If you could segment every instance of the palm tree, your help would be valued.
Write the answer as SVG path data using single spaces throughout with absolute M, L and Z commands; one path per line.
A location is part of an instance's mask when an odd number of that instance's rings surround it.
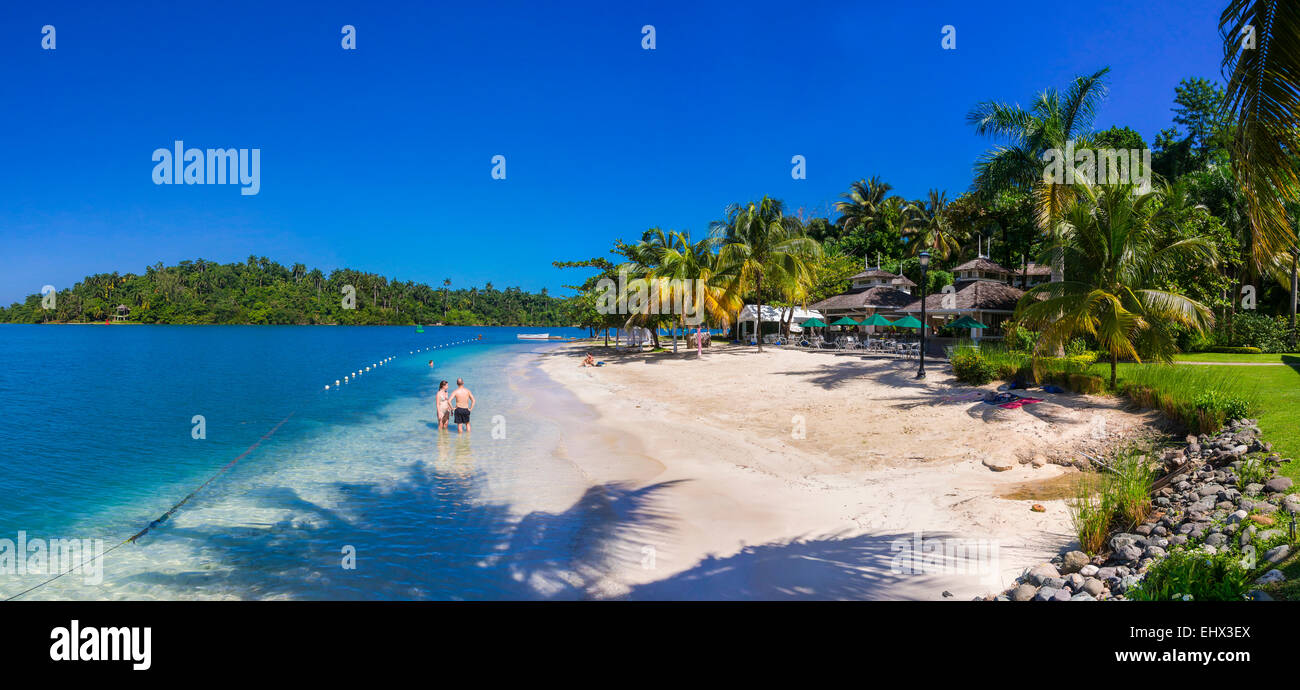
M 1044 180 L 1044 154 L 1051 150 L 1064 152 L 1071 141 L 1077 150 L 1090 147 L 1089 134 L 1097 106 L 1107 92 L 1103 79 L 1110 69 L 1104 68 L 1091 75 L 1077 77 L 1064 95 L 1053 89 L 1047 89 L 1036 97 L 1029 110 L 993 101 L 980 102 L 966 116 L 978 133 L 1007 141 L 983 155 L 976 165 L 975 191 L 988 195 L 1009 188 L 1029 189 L 1033 195 L 1038 227 L 1053 244 L 1052 282 L 1064 280 L 1064 265 L 1060 223 L 1064 213 L 1073 201 L 1074 185 Z M 1074 161 L 1064 161 L 1072 167 Z
M 1173 268 L 1189 265 L 1213 265 L 1217 259 L 1211 243 L 1198 236 L 1159 246 L 1160 228 L 1172 220 L 1162 207 L 1163 188 L 1139 195 L 1132 185 L 1095 185 L 1082 183 L 1072 191 L 1077 201 L 1062 215 L 1062 236 L 1065 259 L 1076 276 L 1073 280 L 1042 284 L 1031 288 L 1018 303 L 1015 318 L 1026 326 L 1042 330 L 1037 351 L 1058 351 L 1073 337 L 1084 335 L 1094 337 L 1102 349 L 1111 355 L 1111 387 L 1116 383 L 1118 359 L 1122 356 L 1141 362 L 1140 351 L 1169 363 L 1177 350 L 1171 325 L 1180 324 L 1204 332 L 1214 321 L 1208 307 L 1185 296 L 1151 287 Z
M 663 252 L 658 262 L 660 267 L 659 276 L 669 278 L 674 291 L 672 298 L 676 305 L 679 298 L 684 307 L 688 298 L 686 291 L 695 292 L 702 297 L 701 303 L 692 305 L 704 318 L 727 325 L 731 314 L 742 308 L 743 304 L 738 288 L 738 283 L 719 271 L 720 261 L 715 251 L 719 241 L 718 237 L 708 237 L 692 243 L 688 231 L 672 232 L 669 245 Z M 684 308 L 677 315 L 675 326 L 685 329 L 687 315 Z M 673 348 L 677 352 L 677 340 L 674 333 Z M 694 302 L 695 294 L 689 297 Z
M 733 288 L 739 295 L 751 289 L 755 295 L 759 327 L 758 350 L 762 351 L 761 327 L 764 283 L 766 279 L 769 288 L 786 289 L 800 282 L 811 282 L 814 269 L 813 259 L 821 254 L 820 244 L 803 234 L 802 225 L 796 218 L 785 215 L 783 202 L 764 196 L 760 201 L 727 206 L 725 220 L 713 223 L 713 231 L 723 242 L 719 252 L 723 272 L 729 273 L 736 284 Z
M 910 254 L 915 255 L 923 249 L 927 249 L 938 259 L 947 260 L 949 256 L 960 249 L 960 237 L 958 232 L 950 223 L 945 212 L 948 204 L 945 193 L 931 188 L 926 202 L 915 202 L 906 206 L 904 226 L 904 233 L 911 238 L 908 246 Z
M 449 289 L 452 283 L 451 278 L 445 278 L 443 282 L 444 300 L 444 312 L 443 321 L 446 321 L 448 307 Z
M 835 209 L 840 215 L 838 223 L 845 232 L 858 229 L 869 230 L 879 219 L 883 204 L 892 188 L 889 184 L 882 182 L 876 175 L 867 180 L 860 180 L 851 184 L 849 192 L 840 195 L 843 200 L 835 203 Z
M 1286 205 L 1300 201 L 1295 156 L 1300 144 L 1300 5 L 1290 0 L 1232 0 L 1220 16 L 1220 30 L 1225 50 L 1223 72 L 1230 75 L 1223 108 L 1237 121 L 1232 142 L 1232 165 L 1245 200 L 1251 227 L 1253 264 L 1261 268 L 1296 244 L 1296 234 L 1289 221 Z

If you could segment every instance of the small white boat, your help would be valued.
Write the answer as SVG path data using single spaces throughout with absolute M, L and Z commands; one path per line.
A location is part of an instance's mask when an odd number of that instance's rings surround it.
M 530 340 L 549 340 L 549 333 L 542 333 L 540 334 L 517 334 L 517 339 Z

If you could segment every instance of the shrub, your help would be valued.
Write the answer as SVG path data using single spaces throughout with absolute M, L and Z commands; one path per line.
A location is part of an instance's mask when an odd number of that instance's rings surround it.
M 1284 352 L 1288 351 L 1291 338 L 1291 331 L 1288 319 L 1282 316 L 1273 317 L 1250 312 L 1240 312 L 1232 316 L 1226 332 L 1220 334 L 1220 339 L 1226 339 L 1226 345 L 1237 347 L 1254 347 L 1268 353 Z
M 1202 392 L 1193 400 L 1193 407 L 1199 412 L 1204 412 L 1210 414 L 1220 414 L 1223 420 L 1240 419 L 1246 417 L 1249 413 L 1249 403 L 1240 397 L 1218 390 L 1210 389 Z
M 1028 352 L 1032 350 L 1036 344 L 1038 339 L 1038 333 L 1027 329 L 1017 324 L 1012 324 L 1006 328 L 1004 341 L 1008 350 L 1019 352 Z
M 1105 379 L 1099 376 L 1082 374 L 1068 374 L 1065 378 L 1064 385 L 1072 391 L 1077 393 L 1088 394 L 1100 394 L 1105 390 L 1106 384 Z
M 1076 337 L 1069 342 L 1065 348 L 1065 354 L 1072 357 L 1082 355 L 1088 351 L 1088 347 L 1087 342 L 1084 338 Z
M 1261 354 L 1262 350 L 1257 347 L 1251 347 L 1213 346 L 1204 351 L 1215 353 L 1240 354 Z
M 1251 588 L 1251 573 L 1241 561 L 1241 555 L 1228 552 L 1211 555 L 1199 549 L 1176 548 L 1165 558 L 1152 565 L 1144 577 L 1135 588 L 1126 593 L 1126 597 L 1133 600 L 1164 601 L 1187 598 L 1200 601 L 1222 601 L 1241 600 Z
M 974 385 L 983 385 L 992 380 L 998 373 L 995 367 L 987 360 L 979 349 L 971 348 L 962 348 L 955 351 L 950 360 L 954 375 L 959 380 Z

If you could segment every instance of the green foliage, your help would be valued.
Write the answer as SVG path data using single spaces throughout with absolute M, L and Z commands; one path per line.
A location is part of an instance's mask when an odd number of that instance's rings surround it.
M 1118 384 L 1118 391 L 1142 407 L 1161 410 L 1170 418 L 1178 420 L 1196 433 L 1216 433 L 1228 419 L 1246 417 L 1257 407 L 1255 391 L 1247 389 L 1241 378 L 1232 372 L 1230 367 L 1189 367 L 1182 365 L 1134 365 L 1126 369 L 1124 379 Z M 1208 394 L 1214 396 L 1213 400 L 1201 397 Z
M 1014 323 L 1006 329 L 1006 334 L 1004 340 L 1008 349 L 1020 352 L 1029 352 L 1033 350 L 1036 344 L 1039 333 L 1030 330 L 1017 323 Z
M 1197 601 L 1240 601 L 1252 587 L 1251 571 L 1242 563 L 1242 556 L 1228 551 L 1211 555 L 1200 549 L 1175 548 L 1166 557 L 1152 565 L 1137 586 L 1125 594 L 1128 599 L 1144 601 L 1190 600 Z
M 1126 528 L 1131 528 L 1145 521 L 1151 509 L 1150 489 L 1156 473 L 1155 469 L 1146 453 L 1136 448 L 1128 448 L 1117 454 L 1113 462 L 1116 504 L 1118 515 Z
M 23 302 L 0 310 L 0 323 L 99 322 L 114 314 L 119 303 L 129 308 L 128 322 L 152 324 L 302 324 L 403 325 L 440 322 L 457 325 L 566 325 L 574 322 L 566 316 L 563 300 L 541 294 L 526 293 L 514 286 L 501 292 L 490 287 L 453 290 L 346 269 L 335 270 L 328 275 L 300 264 L 287 267 L 268 259 L 250 256 L 245 263 L 218 264 L 200 259 L 168 267 L 160 263 L 147 267 L 145 274 L 95 274 L 58 293 L 56 310 L 42 310 L 39 295 L 31 295 Z M 343 287 L 350 285 L 355 289 L 355 309 L 343 309 Z
M 1243 487 L 1252 483 L 1258 483 L 1262 484 L 1268 481 L 1272 476 L 1267 464 L 1260 458 L 1256 457 L 1252 457 L 1243 460 L 1236 470 L 1235 473 L 1238 479 L 1238 485 Z
M 1115 481 L 1095 475 L 1080 479 L 1076 484 L 1074 494 L 1066 500 L 1067 506 L 1075 534 L 1079 541 L 1082 550 L 1092 555 L 1100 554 L 1106 547 L 1112 521 L 1116 512 L 1118 501 Z
M 974 348 L 961 348 L 953 352 L 950 361 L 954 375 L 958 380 L 974 385 L 983 385 L 991 381 L 997 375 L 998 371 L 990 361 L 982 354 L 981 350 Z
M 1279 316 L 1271 317 L 1266 315 L 1249 312 L 1239 312 L 1233 316 L 1225 333 L 1216 334 L 1224 341 L 1222 345 L 1238 348 L 1250 347 L 1257 348 L 1259 352 L 1275 353 L 1291 351 L 1292 334 L 1288 317 Z
M 1247 417 L 1250 405 L 1244 398 L 1218 390 L 1210 389 L 1202 392 L 1193 399 L 1193 406 L 1198 412 L 1226 420 L 1241 419 Z
M 1206 349 L 1206 352 L 1229 354 L 1262 354 L 1263 352 L 1259 347 L 1248 347 L 1214 346 Z

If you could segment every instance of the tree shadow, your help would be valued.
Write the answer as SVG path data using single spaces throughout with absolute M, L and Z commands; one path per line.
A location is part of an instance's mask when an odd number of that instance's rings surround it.
M 796 539 L 743 548 L 739 553 L 724 557 L 708 556 L 693 567 L 663 579 L 633 587 L 625 598 L 636 600 L 799 600 L 938 599 L 945 587 L 969 578 L 982 578 L 979 553 L 940 553 L 926 561 L 914 561 L 910 556 L 924 551 L 915 547 L 917 534 L 894 533 L 890 534 L 867 534 L 845 537 L 837 534 L 813 539 Z M 971 543 L 953 533 L 924 533 L 924 541 L 944 544 Z M 997 583 L 977 586 L 978 591 L 994 591 Z M 994 581 L 1001 579 L 995 568 Z
M 173 573 L 155 569 L 123 578 L 128 582 L 165 588 L 170 598 L 221 596 L 249 599 L 284 598 L 315 600 L 586 599 L 617 562 L 641 558 L 636 547 L 671 524 L 671 516 L 657 505 L 659 494 L 676 482 L 663 482 L 636 489 L 617 481 L 590 487 L 572 505 L 560 512 L 534 511 L 518 518 L 507 505 L 476 500 L 471 475 L 440 471 L 418 461 L 393 485 L 338 483 L 331 486 L 344 498 L 333 509 L 311 502 L 289 487 L 270 487 L 245 494 L 255 508 L 279 511 L 288 516 L 273 523 L 232 528 L 164 526 L 142 539 L 139 548 L 179 543 L 195 556 L 185 561 L 204 565 Z M 345 548 L 355 547 L 355 569 L 344 568 Z

